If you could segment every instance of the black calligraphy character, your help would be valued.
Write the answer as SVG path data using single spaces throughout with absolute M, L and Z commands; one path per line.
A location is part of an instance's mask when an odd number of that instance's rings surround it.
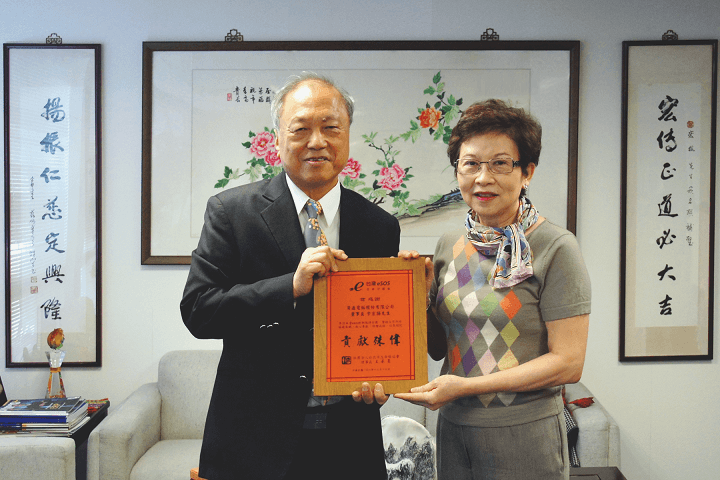
M 59 253 L 63 253 L 66 251 L 57 249 L 57 238 L 59 235 L 59 233 L 55 233 L 51 232 L 51 233 L 47 235 L 45 240 L 48 245 L 47 249 L 44 251 L 47 252 L 52 249 Z
M 666 180 L 672 178 L 673 178 L 674 174 L 670 172 L 675 172 L 676 170 L 673 166 L 672 169 L 670 163 L 665 162 L 663 166 L 663 169 L 661 173 L 661 178 L 662 180 Z
M 692 139 L 696 138 L 694 136 L 694 132 L 695 131 L 692 130 L 688 131 L 688 138 Z
M 674 281 L 676 280 L 676 277 L 672 275 L 668 274 L 668 272 L 674 268 L 666 264 L 665 268 L 657 274 L 660 278 L 659 280 L 662 281 L 664 278 L 667 273 L 668 279 L 669 278 Z
M 400 337 L 399 334 L 395 334 L 391 336 L 390 339 L 392 345 L 399 345 L 400 341 L 399 340 Z
M 349 342 L 351 338 L 350 337 L 346 335 L 342 340 L 342 343 L 343 341 L 345 347 L 349 347 Z
M 668 95 L 666 95 L 666 99 L 662 100 L 658 106 L 662 113 L 658 120 L 663 121 L 677 121 L 677 119 L 672 111 L 672 109 L 678 105 L 678 100 L 672 98 Z
M 692 145 L 688 147 L 688 151 L 691 152 L 695 152 L 694 145 Z
M 374 344 L 377 346 L 382 346 L 385 344 L 382 340 L 382 335 L 377 335 L 379 336 L 375 336 L 374 340 Z
M 65 116 L 65 112 L 59 109 L 63 107 L 60 103 L 60 98 L 56 97 L 55 99 L 49 99 L 44 107 L 45 112 L 40 115 L 47 120 L 53 119 L 53 124 L 64 120 Z
M 60 277 L 64 277 L 65 275 L 60 273 L 61 265 L 54 264 L 46 268 L 46 277 L 42 278 L 47 284 L 53 278 L 60 283 L 64 283 Z
M 49 183 L 51 179 L 52 180 L 60 180 L 61 178 L 60 176 L 54 175 L 60 172 L 58 171 L 60 170 L 52 170 L 52 171 L 47 167 L 46 167 L 40 176 L 44 179 L 46 183 Z
M 43 221 L 47 217 L 53 220 L 56 220 L 64 218 L 59 214 L 63 211 L 55 204 L 58 198 L 57 196 L 52 200 L 48 200 L 48 203 L 44 206 L 49 212 L 42 215 Z
M 679 214 L 671 214 L 672 206 L 671 200 L 672 194 L 667 195 L 663 196 L 663 200 L 658 205 L 660 211 L 658 215 L 660 217 L 664 216 L 671 217 L 675 217 Z
M 689 246 L 693 246 L 693 241 L 692 236 L 688 236 L 687 235 L 686 240 Z
M 674 135 L 672 127 L 666 135 L 662 130 L 656 139 L 661 150 L 664 147 L 667 152 L 672 152 L 677 148 L 677 144 Z M 663 143 L 664 140 L 665 146 Z
M 60 307 L 61 305 L 59 301 L 54 298 L 45 301 L 39 308 L 44 309 L 44 315 L 46 320 L 50 315 L 53 320 L 61 320 L 60 313 Z
M 357 346 L 366 346 L 370 345 L 367 343 L 367 337 L 361 335 L 358 340 Z
M 59 142 L 55 144 L 52 143 L 58 140 L 58 132 L 54 132 L 52 133 L 47 133 L 44 139 L 39 143 L 45 147 L 40 150 L 43 152 L 48 153 L 48 152 L 54 155 L 57 148 L 61 151 L 65 150 L 59 146 Z
M 672 309 L 670 303 L 671 299 L 673 298 L 666 294 L 665 299 L 660 302 L 658 302 L 660 306 L 661 309 L 660 314 L 663 315 L 672 315 Z
M 673 234 L 670 234 L 670 229 L 663 231 L 663 236 L 661 236 L 656 239 L 656 243 L 659 245 L 660 249 L 662 249 L 664 245 L 668 245 L 673 243 L 673 239 L 677 237 Z

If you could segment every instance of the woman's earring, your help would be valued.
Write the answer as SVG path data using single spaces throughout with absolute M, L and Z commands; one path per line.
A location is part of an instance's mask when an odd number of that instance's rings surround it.
M 523 186 L 523 195 L 526 196 L 528 195 L 529 185 L 530 184 L 526 184 L 524 185 Z

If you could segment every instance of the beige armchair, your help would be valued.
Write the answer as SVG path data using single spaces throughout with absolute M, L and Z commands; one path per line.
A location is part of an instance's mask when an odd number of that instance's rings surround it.
M 88 480 L 148 480 L 152 479 L 175 480 L 188 480 L 191 468 L 198 466 L 204 426 L 221 351 L 215 350 L 199 351 L 175 351 L 165 354 L 159 362 L 158 382 L 143 385 L 133 393 L 106 418 L 90 435 L 88 446 Z

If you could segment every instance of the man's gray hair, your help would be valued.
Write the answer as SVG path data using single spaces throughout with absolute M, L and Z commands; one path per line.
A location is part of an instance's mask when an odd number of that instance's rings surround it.
M 340 93 L 344 100 L 349 118 L 350 124 L 352 124 L 354 109 L 354 100 L 344 89 L 340 87 L 332 80 L 328 77 L 311 72 L 304 72 L 298 75 L 294 75 L 290 76 L 283 87 L 275 93 L 271 105 L 271 115 L 274 128 L 277 131 L 279 127 L 279 120 L 286 95 L 291 92 L 302 83 L 309 80 L 316 80 L 326 84 L 334 88 Z

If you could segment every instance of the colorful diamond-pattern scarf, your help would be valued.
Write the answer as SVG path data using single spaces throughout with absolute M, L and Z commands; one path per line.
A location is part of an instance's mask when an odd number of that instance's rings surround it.
M 519 219 L 516 223 L 500 228 L 490 227 L 479 224 L 474 219 L 474 212 L 470 210 L 466 218 L 467 237 L 479 252 L 487 256 L 495 254 L 496 258 L 495 266 L 488 279 L 490 285 L 494 288 L 503 288 L 510 287 L 519 283 L 533 275 L 532 262 L 532 252 L 525 236 L 525 231 L 537 222 L 539 216 L 538 212 L 527 197 L 521 197 L 519 204 Z

